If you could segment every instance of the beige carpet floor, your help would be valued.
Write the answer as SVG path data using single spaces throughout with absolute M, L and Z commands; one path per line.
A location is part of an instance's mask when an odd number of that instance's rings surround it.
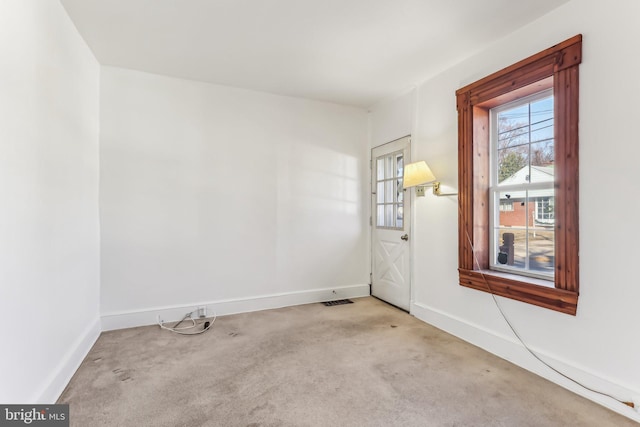
M 197 336 L 186 337 L 152 326 L 103 333 L 71 381 L 58 403 L 70 403 L 71 426 L 470 426 L 634 426 L 638 424 L 482 350 L 422 322 L 374 298 L 361 298 L 352 304 L 329 307 L 317 304 L 220 317 L 208 332 Z

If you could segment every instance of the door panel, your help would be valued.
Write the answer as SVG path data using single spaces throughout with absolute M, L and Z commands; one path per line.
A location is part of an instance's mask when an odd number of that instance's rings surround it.
M 403 166 L 410 161 L 410 138 L 406 137 L 372 149 L 372 294 L 377 297 L 408 311 L 410 307 L 410 245 L 408 241 L 410 234 L 410 219 L 411 211 L 410 200 L 405 195 L 402 184 Z

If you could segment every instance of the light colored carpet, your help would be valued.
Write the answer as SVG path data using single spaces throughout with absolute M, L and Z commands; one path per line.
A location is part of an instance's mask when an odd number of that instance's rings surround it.
M 632 421 L 418 320 L 407 314 L 373 298 L 361 298 L 353 304 L 330 307 L 314 304 L 222 317 L 217 320 L 209 332 L 193 337 L 185 337 L 151 326 L 103 333 L 73 378 L 58 402 L 70 404 L 71 426 L 460 426 L 639 426 Z

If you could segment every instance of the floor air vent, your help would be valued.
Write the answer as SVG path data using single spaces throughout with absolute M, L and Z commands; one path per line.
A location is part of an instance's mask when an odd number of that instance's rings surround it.
M 342 299 L 340 300 L 328 301 L 321 303 L 324 304 L 326 306 L 334 306 L 339 305 L 350 304 L 354 302 L 348 299 Z

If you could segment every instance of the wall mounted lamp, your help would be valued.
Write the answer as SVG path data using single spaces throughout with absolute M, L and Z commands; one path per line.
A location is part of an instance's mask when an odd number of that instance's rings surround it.
M 457 193 L 441 193 L 441 184 L 436 178 L 424 160 L 404 165 L 403 182 L 403 188 L 407 188 L 416 187 L 416 196 L 421 197 L 425 196 L 425 190 L 428 186 L 433 188 L 433 194 L 437 196 L 448 196 L 457 195 Z

